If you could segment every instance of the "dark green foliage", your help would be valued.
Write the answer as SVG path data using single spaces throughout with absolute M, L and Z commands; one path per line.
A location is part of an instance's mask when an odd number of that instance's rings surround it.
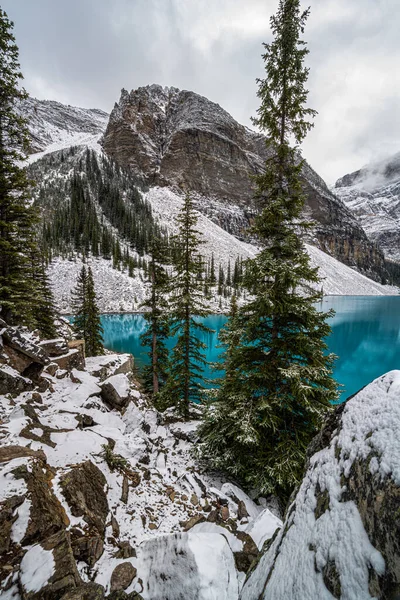
M 74 317 L 74 321 L 73 326 L 76 337 L 85 341 L 85 350 L 86 356 L 96 356 L 104 353 L 102 338 L 103 330 L 100 319 L 100 313 L 97 304 L 93 276 L 90 266 L 87 270 L 84 265 L 78 277 L 76 288 L 72 293 L 72 301 L 71 301 Z
M 197 217 L 191 198 L 187 195 L 182 208 L 177 218 L 178 233 L 174 240 L 178 252 L 175 252 L 173 263 L 175 272 L 170 284 L 170 331 L 172 336 L 177 336 L 177 342 L 172 352 L 168 383 L 164 388 L 162 395 L 162 401 L 166 404 L 176 406 L 181 414 L 186 420 L 189 416 L 190 401 L 199 401 L 202 397 L 201 379 L 202 375 L 202 368 L 206 363 L 204 354 L 205 346 L 196 336 L 196 331 L 211 331 L 195 318 L 205 316 L 209 313 L 204 302 L 203 287 L 199 274 L 204 268 L 198 254 L 200 242 L 199 233 L 196 229 Z
M 86 295 L 87 301 L 87 315 L 86 328 L 87 337 L 85 340 L 85 351 L 87 356 L 95 356 L 104 354 L 104 350 L 102 340 L 103 330 L 100 318 L 100 312 L 97 304 L 93 276 L 91 268 L 89 267 L 87 275 Z
M 154 237 L 161 238 L 168 246 L 168 235 L 154 220 L 150 204 L 142 198 L 130 173 L 121 169 L 107 157 L 98 158 L 94 151 L 71 148 L 61 162 L 61 155 L 45 157 L 30 167 L 30 174 L 40 185 L 40 191 L 35 201 L 43 210 L 46 217 L 43 229 L 43 240 L 48 256 L 56 255 L 67 256 L 75 251 L 85 256 L 89 254 L 113 260 L 113 266 L 118 269 L 127 266 L 132 274 L 137 266 L 137 260 L 128 252 L 122 252 L 121 246 L 110 225 L 117 229 L 121 238 L 142 257 L 149 251 L 151 241 Z M 52 168 L 57 161 L 63 177 L 53 179 L 41 184 L 43 169 Z M 98 206 L 103 213 L 99 218 Z M 143 268 L 147 267 L 147 263 L 143 262 Z
M 275 40 L 265 46 L 266 79 L 260 81 L 259 94 L 261 101 L 257 124 L 266 131 L 270 150 L 265 173 L 257 177 L 257 195 L 262 211 L 255 224 L 255 232 L 264 246 L 256 258 L 247 262 L 242 284 L 252 296 L 252 300 L 232 316 L 222 338 L 226 346 L 225 359 L 227 374 L 213 405 L 209 407 L 201 433 L 203 440 L 202 454 L 215 467 L 224 469 L 247 485 L 264 493 L 275 492 L 287 497 L 301 477 L 307 446 L 320 427 L 332 401 L 337 398 L 337 385 L 332 378 L 333 355 L 327 355 L 325 339 L 331 332 L 326 320 L 329 315 L 319 313 L 314 306 L 321 296 L 311 287 L 319 282 L 317 269 L 313 269 L 299 233 L 311 226 L 300 218 L 304 200 L 300 177 L 302 163 L 298 150 L 290 147 L 289 139 L 300 144 L 312 126 L 313 111 L 304 107 L 307 97 L 306 83 L 308 72 L 303 63 L 308 50 L 300 39 L 308 14 L 300 12 L 300 0 L 280 0 L 278 12 L 270 21 Z
M 165 266 L 169 259 L 164 245 L 161 239 L 154 238 L 150 248 L 150 260 L 148 266 L 148 280 L 150 284 L 150 292 L 142 306 L 146 311 L 143 316 L 147 322 L 147 329 L 141 337 L 141 344 L 150 348 L 148 355 L 151 363 L 143 369 L 142 377 L 144 382 L 145 389 L 156 398 L 160 390 L 166 384 L 168 369 L 168 352 L 165 342 L 169 336 L 168 307 L 166 296 L 169 277 Z
M 33 231 L 38 218 L 36 211 L 29 205 L 30 185 L 25 170 L 19 165 L 25 158 L 25 152 L 28 146 L 28 132 L 26 122 L 19 114 L 17 108 L 18 103 L 27 97 L 26 92 L 18 87 L 22 77 L 18 60 L 18 49 L 12 32 L 13 24 L 8 18 L 5 12 L 0 7 L 0 304 L 3 318 L 10 322 L 23 323 L 35 326 L 35 320 L 32 311 L 31 300 L 36 292 L 36 284 L 31 275 L 29 254 L 35 246 Z
M 36 244 L 31 253 L 31 277 L 36 285 L 35 293 L 31 300 L 31 308 L 33 317 L 33 321 L 43 337 L 47 339 L 55 338 L 58 334 L 55 324 L 55 320 L 57 313 L 53 296 L 46 270 L 46 267 L 43 256 L 38 250 L 38 246 Z

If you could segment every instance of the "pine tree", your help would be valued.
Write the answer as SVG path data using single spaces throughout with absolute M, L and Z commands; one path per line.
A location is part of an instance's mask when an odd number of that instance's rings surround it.
M 143 376 L 145 387 L 155 398 L 167 380 L 168 364 L 168 351 L 165 343 L 169 335 L 169 328 L 167 311 L 168 305 L 166 296 L 169 277 L 164 265 L 168 262 L 165 247 L 160 239 L 154 238 L 150 248 L 150 260 L 148 268 L 150 291 L 149 295 L 141 306 L 147 310 L 143 315 L 148 325 L 147 329 L 141 337 L 141 344 L 150 347 L 148 355 L 151 363 L 143 369 Z
M 73 315 L 74 315 L 73 328 L 75 334 L 78 339 L 86 340 L 87 338 L 87 271 L 85 266 L 83 265 L 77 279 L 76 287 L 72 292 L 71 303 Z
M 99 307 L 98 309 L 92 270 L 89 266 L 87 274 L 86 291 L 86 307 L 87 313 L 85 347 L 86 356 L 95 356 L 104 354 L 103 339 L 103 328 L 101 324 Z
M 185 419 L 189 418 L 190 401 L 200 401 L 202 395 L 202 368 L 206 363 L 204 352 L 206 346 L 195 334 L 200 331 L 209 332 L 209 328 L 200 322 L 197 317 L 204 317 L 209 313 L 204 302 L 202 281 L 198 278 L 199 270 L 203 268 L 199 256 L 198 250 L 201 243 L 200 234 L 196 227 L 198 218 L 191 199 L 187 194 L 182 208 L 177 218 L 178 233 L 174 241 L 178 250 L 174 255 L 174 264 L 175 274 L 171 281 L 170 290 L 170 328 L 172 336 L 177 336 L 177 341 L 172 353 L 168 384 L 164 389 L 164 397 L 171 404 L 177 407 L 180 413 Z
M 31 300 L 32 306 L 32 312 L 35 325 L 39 330 L 43 337 L 49 339 L 55 338 L 58 334 L 55 322 L 57 311 L 55 304 L 46 269 L 46 265 L 42 256 L 36 245 L 31 254 L 31 277 L 36 283 L 36 292 L 34 296 Z
M 224 469 L 247 485 L 265 493 L 275 492 L 287 497 L 301 476 L 307 446 L 318 430 L 332 401 L 337 398 L 337 385 L 332 378 L 333 355 L 326 355 L 327 346 L 325 340 L 330 331 L 326 314 L 319 313 L 314 305 L 321 297 L 312 287 L 319 282 L 317 269 L 311 268 L 309 257 L 299 235 L 311 225 L 301 219 L 304 198 L 301 181 L 302 162 L 298 147 L 291 147 L 290 139 L 299 146 L 312 126 L 310 120 L 316 112 L 305 107 L 308 70 L 303 63 L 308 50 L 300 38 L 310 11 L 300 12 L 300 0 L 280 0 L 277 14 L 270 19 L 274 40 L 265 46 L 266 79 L 259 81 L 259 96 L 261 100 L 257 123 L 266 132 L 269 150 L 265 173 L 257 177 L 257 196 L 263 210 L 256 220 L 255 231 L 263 247 L 257 258 L 247 261 L 243 284 L 253 299 L 240 310 L 229 326 L 229 335 L 235 337 L 235 346 L 229 346 L 229 373 L 218 394 L 216 403 L 209 408 L 202 431 L 203 441 L 202 454 L 215 467 Z
M 28 147 L 29 139 L 26 121 L 19 115 L 17 108 L 19 102 L 27 98 L 26 92 L 18 87 L 22 77 L 18 60 L 18 50 L 12 30 L 14 25 L 8 18 L 6 13 L 0 7 L 0 304 L 2 317 L 8 322 L 24 322 L 29 325 L 35 325 L 32 313 L 31 299 L 35 293 L 36 286 L 30 275 L 30 265 L 29 254 L 34 245 L 32 231 L 38 219 L 36 210 L 29 205 L 29 191 L 30 185 L 25 171 L 20 165 L 25 158 L 25 153 Z

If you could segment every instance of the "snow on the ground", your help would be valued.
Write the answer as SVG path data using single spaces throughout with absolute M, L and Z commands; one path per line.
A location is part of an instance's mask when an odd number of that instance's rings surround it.
M 24 167 L 37 161 L 46 155 L 55 152 L 75 146 L 84 146 L 97 151 L 102 152 L 101 147 L 99 143 L 100 139 L 100 134 L 91 135 L 83 134 L 79 132 L 66 132 L 62 135 L 60 135 L 57 141 L 51 143 L 42 151 L 29 155 L 24 162 Z
M 276 530 L 277 529 L 282 527 L 282 523 L 280 519 L 273 514 L 267 507 L 259 515 L 259 516 L 243 529 L 252 537 L 260 551 L 261 550 L 265 541 L 271 538 Z
M 322 280 L 321 284 L 317 287 L 322 288 L 324 295 L 358 295 L 362 296 L 375 295 L 398 295 L 399 291 L 397 287 L 384 285 L 377 283 L 353 269 L 333 258 L 314 246 L 306 244 L 306 248 L 311 258 L 311 263 L 313 267 L 319 267 L 319 274 Z
M 347 403 L 341 419 L 341 426 L 334 436 L 329 446 L 316 453 L 310 460 L 310 464 L 295 500 L 295 510 L 288 509 L 288 520 L 268 551 L 264 555 L 242 590 L 241 600 L 286 600 L 290 597 L 305 600 L 332 600 L 333 596 L 328 590 L 324 582 L 322 570 L 328 563 L 334 563 L 336 570 L 340 575 L 341 600 L 373 600 L 368 590 L 372 570 L 379 576 L 385 573 L 385 562 L 382 556 L 372 545 L 365 530 L 356 504 L 352 501 L 342 501 L 342 493 L 346 490 L 341 477 L 348 477 L 355 459 L 368 464 L 367 460 L 370 456 L 369 469 L 372 475 L 378 474 L 383 478 L 390 476 L 396 485 L 400 485 L 400 371 L 392 371 L 372 382 Z M 318 496 L 325 492 L 329 500 L 329 508 L 316 518 L 315 513 Z M 269 572 L 270 576 L 266 588 L 264 583 Z
M 138 553 L 137 567 L 143 579 L 144 588 L 142 595 L 145 600 L 164 600 L 168 598 L 191 600 L 237 600 L 239 591 L 238 579 L 233 555 L 228 543 L 223 535 L 212 533 L 199 533 L 198 531 L 159 537 L 144 543 L 140 546 Z
M 244 502 L 251 516 L 240 521 L 240 531 L 244 530 L 262 510 L 239 488 L 222 480 L 220 475 L 209 473 L 197 464 L 191 453 L 196 433 L 197 422 L 170 423 L 172 413 L 165 419 L 155 410 L 147 406 L 130 375 L 120 371 L 126 369 L 128 355 L 110 355 L 87 359 L 87 370 L 58 371 L 55 375 L 45 374 L 51 387 L 41 394 L 41 402 L 37 405 L 31 392 L 25 392 L 12 400 L 0 395 L 1 421 L 0 446 L 29 446 L 32 451 L 43 450 L 52 473 L 52 488 L 70 519 L 70 527 L 86 528 L 84 518 L 73 516 L 61 492 L 60 477 L 74 466 L 90 460 L 101 470 L 107 481 L 107 494 L 110 511 L 105 538 L 104 552 L 91 573 L 83 562 L 77 565 L 84 582 L 92 577 L 108 589 L 113 568 L 127 559 L 117 558 L 111 516 L 119 523 L 119 540 L 130 543 L 138 557 L 129 559 L 139 572 L 130 589 L 142 592 L 138 577 L 145 583 L 144 600 L 166 599 L 170 589 L 182 589 L 184 600 L 233 600 L 238 597 L 238 587 L 244 576 L 236 572 L 233 552 L 243 551 L 243 543 L 236 538 L 233 523 L 238 523 L 238 499 Z M 23 565 L 24 580 L 32 586 L 42 585 L 52 575 L 53 563 L 48 556 L 38 574 L 45 556 L 39 547 L 34 546 L 25 557 Z M 19 458 L 0 464 L 0 502 L 14 495 L 27 494 L 25 481 L 14 477 L 13 472 L 17 466 L 25 465 L 30 469 L 30 458 Z M 130 485 L 126 504 L 121 498 L 125 474 L 109 468 L 103 452 L 110 439 L 116 443 L 113 452 L 126 459 L 130 471 L 138 475 L 138 484 Z M 124 414 L 106 407 L 101 397 L 101 386 L 106 378 L 124 393 L 128 392 L 132 400 Z M 229 520 L 224 527 L 211 523 L 206 527 L 184 533 L 183 528 L 188 521 L 207 520 L 211 510 L 217 510 L 223 504 L 229 512 Z M 27 499 L 15 511 L 16 520 L 13 524 L 12 539 L 18 543 L 23 537 L 28 523 L 30 504 Z M 28 401 L 39 420 L 32 421 L 23 408 Z M 93 424 L 80 429 L 80 418 L 91 417 Z M 32 438 L 20 434 L 28 426 Z M 276 528 L 281 522 L 275 519 Z
M 54 295 L 61 312 L 66 313 L 71 313 L 71 292 L 76 286 L 78 276 L 84 264 L 92 268 L 95 284 L 98 305 L 101 312 L 133 312 L 138 310 L 145 297 L 145 284 L 141 277 L 130 278 L 127 270 L 117 270 L 113 268 L 112 261 L 101 258 L 90 258 L 83 262 L 80 257 L 73 260 L 64 260 L 60 258 L 55 259 L 51 264 L 48 271 Z
M 253 245 L 241 241 L 220 227 L 204 215 L 198 212 L 198 223 L 196 228 L 200 233 L 200 237 L 204 242 L 200 250 L 203 255 L 210 259 L 214 252 L 215 263 L 217 267 L 219 262 L 226 268 L 230 259 L 232 269 L 238 256 L 245 259 L 254 257 L 257 253 L 257 248 Z M 149 201 L 153 209 L 153 213 L 159 220 L 173 235 L 178 230 L 175 221 L 177 215 L 183 204 L 183 200 L 184 196 L 176 194 L 172 189 L 165 187 L 153 187 L 145 194 L 145 198 Z
M 45 551 L 39 543 L 30 548 L 24 556 L 21 563 L 21 574 L 20 576 L 21 582 L 26 591 L 35 593 L 41 590 L 47 583 L 54 573 L 55 563 L 52 551 Z

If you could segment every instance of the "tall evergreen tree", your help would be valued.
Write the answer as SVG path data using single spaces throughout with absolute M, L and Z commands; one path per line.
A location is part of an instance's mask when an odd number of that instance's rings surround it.
M 12 30 L 14 25 L 8 18 L 6 13 L 0 7 L 0 305 L 2 309 L 2 317 L 11 322 L 24 322 L 34 326 L 31 303 L 32 297 L 35 293 L 35 283 L 30 276 L 30 268 L 29 253 L 34 244 L 32 230 L 37 220 L 37 213 L 29 204 L 29 183 L 24 169 L 20 165 L 25 158 L 25 152 L 28 146 L 28 132 L 26 122 L 20 115 L 17 109 L 18 103 L 27 97 L 26 92 L 18 87 L 22 77 L 18 60 L 18 50 Z
M 168 310 L 168 305 L 166 296 L 169 277 L 164 265 L 168 262 L 168 259 L 165 246 L 160 239 L 154 238 L 150 248 L 150 259 L 148 267 L 148 280 L 150 284 L 150 293 L 141 306 L 146 309 L 144 317 L 147 322 L 148 327 L 141 337 L 141 344 L 150 348 L 148 355 L 151 363 L 144 368 L 143 375 L 145 387 L 156 398 L 162 386 L 166 383 L 168 368 L 168 351 L 165 343 L 169 335 Z
M 36 244 L 31 253 L 31 274 L 32 280 L 36 282 L 36 287 L 35 294 L 31 299 L 32 312 L 35 325 L 39 330 L 41 334 L 44 338 L 51 339 L 57 336 L 58 334 L 55 322 L 57 311 L 55 304 L 53 295 L 46 270 L 46 265 L 43 257 Z
M 76 336 L 85 341 L 85 350 L 86 356 L 95 356 L 103 354 L 104 350 L 102 340 L 103 329 L 101 323 L 100 314 L 97 303 L 92 270 L 83 266 L 78 276 L 76 288 L 72 291 L 72 306 L 74 317 L 73 327 Z
M 87 338 L 87 308 L 86 304 L 87 298 L 87 271 L 85 266 L 83 265 L 77 279 L 76 287 L 72 290 L 71 299 L 72 312 L 74 316 L 73 327 L 74 332 L 77 338 L 84 340 Z
M 257 196 L 263 210 L 256 220 L 255 231 L 264 247 L 257 257 L 247 262 L 243 283 L 253 298 L 232 320 L 230 336 L 236 336 L 240 343 L 230 348 L 229 371 L 215 403 L 209 410 L 202 430 L 203 442 L 202 454 L 216 467 L 222 468 L 263 493 L 277 492 L 284 496 L 288 495 L 301 476 L 307 445 L 318 430 L 332 401 L 337 398 L 337 385 L 332 378 L 333 355 L 326 355 L 325 338 L 330 332 L 326 314 L 319 313 L 314 305 L 321 297 L 312 287 L 319 282 L 318 271 L 310 266 L 310 260 L 299 234 L 311 226 L 300 218 L 304 200 L 301 179 L 302 162 L 298 147 L 291 147 L 290 142 L 301 143 L 312 126 L 314 111 L 305 107 L 308 92 L 305 87 L 309 70 L 303 64 L 308 51 L 301 38 L 309 11 L 300 12 L 300 0 L 280 0 L 277 14 L 270 19 L 274 40 L 265 46 L 264 55 L 266 78 L 259 81 L 259 96 L 261 100 L 257 123 L 266 133 L 270 152 L 265 172 L 257 177 Z
M 87 356 L 95 356 L 104 354 L 103 339 L 103 329 L 100 318 L 100 313 L 97 302 L 92 269 L 89 266 L 87 275 L 86 294 L 87 319 L 86 323 L 87 329 L 87 336 L 85 340 L 85 350 Z
M 198 218 L 190 196 L 186 195 L 183 206 L 177 218 L 178 232 L 174 241 L 178 250 L 174 254 L 174 262 L 175 274 L 171 281 L 170 304 L 170 316 L 171 336 L 177 336 L 177 342 L 172 352 L 168 386 L 164 387 L 165 392 L 164 396 L 171 404 L 175 405 L 186 420 L 189 416 L 190 401 L 200 401 L 202 394 L 202 369 L 206 363 L 204 352 L 206 346 L 197 336 L 198 331 L 209 332 L 209 328 L 199 322 L 198 317 L 205 317 L 209 312 L 204 301 L 202 280 L 198 278 L 199 270 L 203 269 L 202 263 L 199 259 L 200 234 L 196 227 Z

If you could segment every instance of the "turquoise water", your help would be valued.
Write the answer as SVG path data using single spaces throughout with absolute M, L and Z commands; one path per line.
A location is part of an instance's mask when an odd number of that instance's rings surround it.
M 345 399 L 379 376 L 392 369 L 400 369 L 400 297 L 366 297 L 354 296 L 338 297 L 326 297 L 319 306 L 325 311 L 333 308 L 337 314 L 330 320 L 333 332 L 328 341 L 330 351 L 339 357 L 335 366 L 335 377 L 343 386 L 341 400 Z M 145 327 L 145 321 L 141 315 L 102 315 L 105 346 L 112 350 L 132 353 L 139 368 L 146 360 L 146 350 L 141 347 L 139 338 Z M 199 334 L 207 346 L 207 361 L 217 362 L 220 351 L 218 347 L 218 333 L 226 321 L 226 317 L 219 315 L 212 315 L 204 320 L 205 324 L 216 331 L 211 334 Z M 205 377 L 216 377 L 208 367 L 205 373 Z

